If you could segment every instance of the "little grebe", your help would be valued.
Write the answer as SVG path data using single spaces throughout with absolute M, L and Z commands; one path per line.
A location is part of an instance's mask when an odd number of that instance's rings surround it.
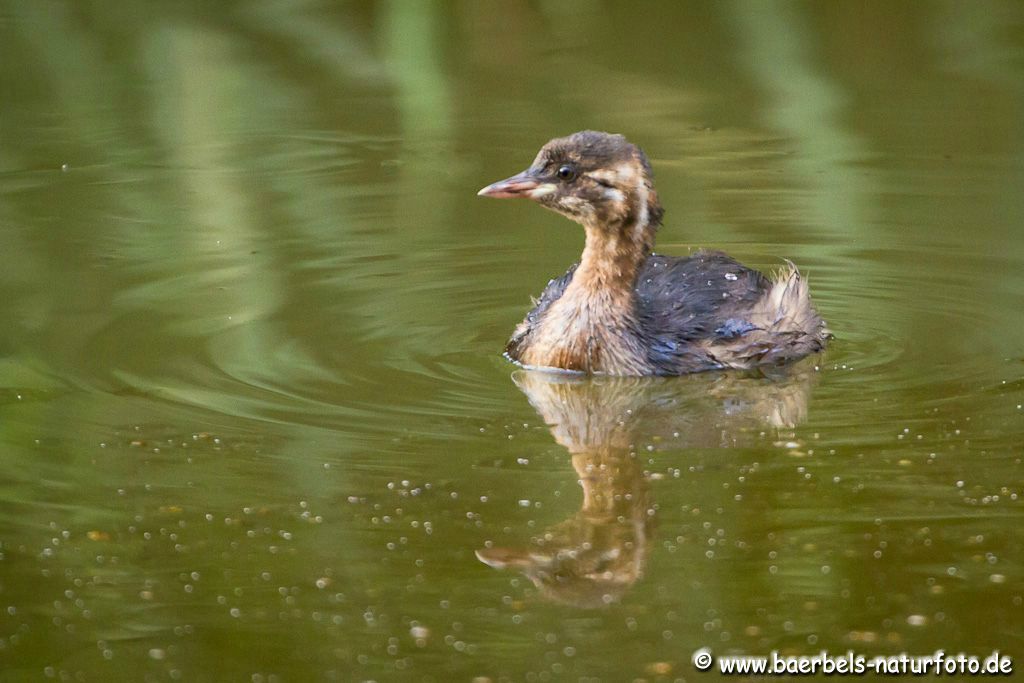
M 514 332 L 505 349 L 507 357 L 523 366 L 615 375 L 676 375 L 707 370 L 744 369 L 792 361 L 822 350 L 831 334 L 811 303 L 807 285 L 793 265 L 773 280 L 718 251 L 700 251 L 685 259 L 652 254 L 656 231 L 664 215 L 653 187 L 651 168 L 644 153 L 621 136 L 589 130 L 549 141 L 526 171 L 483 188 L 478 195 L 499 198 L 526 197 L 583 225 L 587 237 L 581 259 L 562 276 L 549 282 L 537 303 Z

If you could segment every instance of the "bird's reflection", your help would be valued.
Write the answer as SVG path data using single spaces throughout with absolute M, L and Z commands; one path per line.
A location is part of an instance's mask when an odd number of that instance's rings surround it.
M 617 601 L 643 574 L 651 545 L 654 519 L 649 481 L 637 450 L 695 447 L 731 447 L 750 444 L 762 430 L 792 428 L 805 419 L 809 394 L 815 373 L 807 365 L 774 375 L 704 375 L 674 378 L 584 377 L 525 370 L 514 372 L 513 379 L 548 426 L 556 441 L 568 450 L 584 493 L 580 511 L 535 537 L 527 547 L 494 547 L 478 550 L 477 557 L 492 568 L 513 569 L 528 577 L 544 598 L 581 607 L 594 607 Z

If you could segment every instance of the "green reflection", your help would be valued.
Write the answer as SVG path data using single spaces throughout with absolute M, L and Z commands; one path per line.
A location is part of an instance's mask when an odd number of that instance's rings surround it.
M 1024 602 L 1020 446 L 1024 432 L 1024 249 L 1021 200 L 1024 16 L 1020 3 L 529 3 L 69 3 L 17 0 L 0 4 L 0 508 L 0 669 L 5 679 L 392 680 L 689 678 L 693 649 L 894 652 L 1021 652 Z M 529 384 L 496 354 L 533 295 L 577 257 L 582 236 L 559 220 L 519 206 L 483 207 L 473 194 L 483 183 L 518 169 L 545 139 L 588 126 L 626 132 L 650 153 L 668 216 L 658 244 L 667 254 L 714 246 L 764 268 L 790 257 L 804 269 L 837 339 L 795 406 L 750 378 L 691 378 L 675 390 Z M 518 571 L 495 572 L 475 559 L 475 552 Z
M 581 378 L 520 370 L 512 377 L 558 442 L 568 451 L 584 494 L 579 512 L 533 538 L 529 548 L 488 547 L 477 551 L 477 558 L 492 567 L 514 569 L 525 575 L 545 598 L 583 608 L 603 607 L 620 600 L 642 575 L 655 539 L 654 530 L 656 507 L 652 506 L 650 486 L 637 449 L 645 439 L 669 449 L 736 446 L 746 440 L 745 429 L 792 429 L 805 418 L 813 373 L 803 366 L 775 379 L 733 376 L 672 380 L 644 378 Z

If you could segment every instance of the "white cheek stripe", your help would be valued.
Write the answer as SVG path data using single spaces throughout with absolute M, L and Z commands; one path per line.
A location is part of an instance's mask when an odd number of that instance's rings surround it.
M 649 220 L 648 198 L 649 194 L 645 179 L 640 175 L 636 184 L 636 191 L 640 207 L 638 219 L 634 231 L 634 238 L 640 238 L 645 230 Z
M 594 212 L 593 207 L 590 203 L 579 198 L 570 195 L 561 198 L 559 201 L 560 206 L 573 213 L 581 214 L 586 218 L 592 217 Z
M 550 183 L 546 183 L 538 186 L 527 194 L 533 199 L 537 199 L 552 194 L 556 191 L 556 186 Z
M 649 196 L 649 189 L 644 175 L 638 171 L 635 165 L 627 162 L 619 165 L 612 169 L 594 171 L 587 174 L 590 178 L 606 184 L 633 186 L 639 205 L 639 211 L 633 231 L 633 237 L 637 240 L 642 239 L 650 221 L 648 202 Z M 617 202 L 625 201 L 625 194 L 616 187 L 609 187 L 603 190 L 603 194 L 606 199 Z
M 634 183 L 638 181 L 643 182 L 643 178 L 641 174 L 638 173 L 634 163 L 626 162 L 616 167 L 616 171 L 620 179 L 625 183 L 632 182 Z
M 638 177 L 637 170 L 633 164 L 625 162 L 611 169 L 593 171 L 587 174 L 592 178 L 607 183 L 625 185 L 635 184 Z
M 619 180 L 619 174 L 617 170 L 600 170 L 596 171 L 592 171 L 586 175 L 595 180 L 606 183 L 614 183 Z

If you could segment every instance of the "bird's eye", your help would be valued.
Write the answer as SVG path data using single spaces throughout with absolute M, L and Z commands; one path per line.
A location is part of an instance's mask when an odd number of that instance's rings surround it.
M 567 164 L 559 167 L 557 171 L 557 177 L 561 180 L 566 181 L 570 181 L 576 178 L 576 169 L 572 166 Z

